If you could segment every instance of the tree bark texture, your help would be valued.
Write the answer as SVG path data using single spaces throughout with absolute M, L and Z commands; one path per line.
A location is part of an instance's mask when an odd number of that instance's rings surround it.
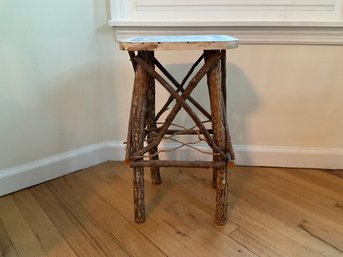
M 210 69 L 207 75 L 209 92 L 211 113 L 212 126 L 213 134 L 213 138 L 215 143 L 221 150 L 225 151 L 226 139 L 225 120 L 224 105 L 225 105 L 222 90 L 222 86 L 220 74 L 220 64 L 219 62 Z M 215 219 L 217 224 L 222 225 L 226 224 L 227 216 L 228 194 L 227 169 L 226 166 L 222 168 L 213 168 L 213 181 L 216 185 L 216 200 Z M 205 62 L 213 55 L 218 53 L 220 50 L 205 50 Z M 215 155 L 213 158 L 214 162 L 220 161 L 224 161 L 222 156 Z
M 154 134 L 152 131 L 157 129 L 156 123 L 155 108 L 155 81 L 154 77 L 149 74 L 147 74 L 147 79 L 148 83 L 147 90 L 147 107 L 146 120 L 147 130 L 149 131 L 147 135 L 147 139 L 149 143 L 153 140 L 154 136 Z M 161 180 L 159 168 L 158 166 L 152 166 L 150 167 L 151 173 L 151 179 L 153 184 L 160 184 Z M 147 61 L 150 67 L 151 66 L 154 70 L 154 52 L 150 50 L 147 54 L 148 59 Z M 150 160 L 159 160 L 159 158 L 157 154 L 158 150 L 156 146 L 149 151 L 150 155 L 151 155 Z
M 139 151 L 135 153 L 133 157 L 142 155 L 158 145 L 162 139 L 179 110 L 183 107 L 186 112 L 187 112 L 198 127 L 202 132 L 209 146 L 225 158 L 226 154 L 220 149 L 217 146 L 212 139 L 212 138 L 201 121 L 191 108 L 186 102 L 186 100 L 193 90 L 197 85 L 203 76 L 208 73 L 212 66 L 220 60 L 220 54 L 216 53 L 209 57 L 208 60 L 205 64 L 197 73 L 189 83 L 187 87 L 181 96 L 153 69 L 148 65 L 139 57 L 135 56 L 135 61 L 139 64 L 157 80 L 176 100 L 176 103 L 166 119 L 157 136 L 153 142 Z
M 162 167 L 176 167 L 195 168 L 223 168 L 227 165 L 225 161 L 187 161 L 167 160 L 150 160 L 148 161 L 138 161 L 130 162 L 130 167 L 155 167 L 153 166 Z
M 127 160 L 133 169 L 134 214 L 136 222 L 143 222 L 145 218 L 144 189 L 144 167 L 150 167 L 152 183 L 157 184 L 161 183 L 159 167 L 198 167 L 213 168 L 213 184 L 216 188 L 216 202 L 215 219 L 217 224 L 224 225 L 227 219 L 228 195 L 227 165 L 231 164 L 232 148 L 226 118 L 226 87 L 225 55 L 225 51 L 215 50 L 205 50 L 203 55 L 205 63 L 188 83 L 187 87 L 183 89 L 184 81 L 180 84 L 174 79 L 154 57 L 154 51 L 138 51 L 137 57 L 134 52 L 129 52 L 135 72 L 135 76 L 130 115 L 127 143 Z M 212 161 L 195 161 L 159 160 L 157 147 L 164 136 L 169 133 L 178 131 L 168 129 L 177 114 L 183 107 L 199 128 L 197 132 L 203 135 L 215 154 Z M 201 79 L 206 73 L 209 92 L 212 129 L 206 129 L 202 122 L 187 103 L 190 99 L 190 95 Z M 155 79 L 171 94 L 171 99 L 175 99 L 176 103 L 172 109 L 161 127 L 157 129 L 155 109 Z M 169 78 L 176 88 L 176 90 L 155 71 L 155 64 Z M 143 155 L 149 152 L 149 160 L 143 160 Z M 186 131 L 179 134 L 192 134 L 193 132 Z M 144 139 L 147 139 L 148 145 L 144 147 Z M 206 116 L 210 115 L 206 112 L 202 112 Z M 197 62 L 201 62 L 202 56 Z M 201 111 L 198 107 L 196 102 L 195 106 Z
M 144 144 L 145 132 L 144 128 L 146 123 L 147 103 L 148 73 L 137 63 L 135 69 L 135 74 L 134 85 L 131 104 L 130 118 L 129 123 L 128 142 L 128 146 L 131 146 L 127 150 L 130 157 L 137 151 L 143 148 Z M 133 170 L 133 182 L 134 204 L 134 213 L 136 222 L 140 223 L 145 221 L 145 216 L 144 189 L 144 167 L 134 167 Z M 144 60 L 148 60 L 148 56 L 147 52 L 138 52 L 138 56 Z
M 224 122 L 226 133 L 226 150 L 229 154 L 230 156 L 230 160 L 235 160 L 235 156 L 232 145 L 231 137 L 229 132 L 229 128 L 227 120 L 227 99 L 226 80 L 226 50 L 221 50 L 222 57 L 221 60 L 221 83 L 222 91 L 224 102 L 223 108 L 224 118 Z

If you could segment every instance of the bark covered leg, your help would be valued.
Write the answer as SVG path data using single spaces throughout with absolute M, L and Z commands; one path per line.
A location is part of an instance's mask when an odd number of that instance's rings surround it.
M 148 77 L 147 100 L 147 111 L 146 116 L 147 128 L 149 132 L 147 136 L 148 143 L 149 142 L 151 142 L 154 138 L 154 133 L 150 131 L 155 131 L 157 127 L 156 125 L 155 104 L 155 81 L 154 77 L 149 74 L 148 73 Z M 152 166 L 151 168 L 150 166 L 151 173 L 151 177 L 152 183 L 156 185 L 161 183 L 160 171 L 158 166 Z M 150 157 L 151 155 L 150 160 L 159 160 L 159 159 L 158 153 L 157 155 L 158 150 L 156 146 L 149 151 Z M 148 53 L 148 63 L 153 69 L 154 67 L 154 52 L 152 51 Z
M 225 119 L 223 111 L 224 100 L 222 92 L 222 87 L 220 77 L 220 64 L 216 63 L 210 70 L 207 75 L 210 100 L 211 113 L 211 117 L 213 133 L 213 139 L 215 143 L 221 150 L 225 151 L 226 139 L 226 135 L 225 124 L 224 119 Z M 228 196 L 227 167 L 226 169 L 226 165 L 224 168 L 213 168 L 213 183 L 216 187 L 216 199 L 215 220 L 217 224 L 222 225 L 226 224 L 227 218 Z M 205 50 L 205 62 L 212 55 L 218 53 L 218 50 Z M 214 155 L 213 160 L 216 161 L 224 161 L 223 157 L 219 155 Z
M 132 97 L 129 126 L 132 130 L 128 132 L 132 134 L 127 138 L 131 140 L 128 145 L 130 145 L 130 149 L 128 151 L 130 161 L 139 161 L 144 159 L 142 158 L 132 159 L 132 154 L 144 147 L 145 131 L 146 118 L 147 108 L 147 97 L 148 77 L 147 73 L 138 63 L 135 68 L 135 75 L 133 92 Z M 134 205 L 134 209 L 135 221 L 139 223 L 144 222 L 145 218 L 144 188 L 144 167 L 134 167 L 133 170 L 133 183 Z M 148 60 L 148 52 L 139 52 L 138 55 L 144 60 Z
M 136 167 L 134 168 L 133 169 L 133 175 L 134 177 L 133 182 L 134 202 L 134 210 L 135 220 L 137 223 L 141 223 L 145 221 L 145 212 L 144 191 L 144 168 L 142 167 Z

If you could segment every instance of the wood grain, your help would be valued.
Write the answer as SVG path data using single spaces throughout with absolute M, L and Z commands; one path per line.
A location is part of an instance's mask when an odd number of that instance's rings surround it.
M 226 137 L 225 124 L 224 119 L 225 119 L 223 111 L 225 106 L 222 90 L 222 86 L 220 78 L 220 61 L 216 65 L 212 66 L 207 75 L 207 81 L 210 100 L 211 118 L 212 127 L 213 131 L 213 136 L 214 142 L 218 147 L 221 150 L 226 152 Z M 214 168 L 213 171 L 212 183 L 216 188 L 216 197 L 215 220 L 217 224 L 222 225 L 226 223 L 227 219 L 228 197 L 228 183 L 227 168 L 226 167 L 222 168 Z M 209 58 L 216 54 L 220 54 L 220 50 L 204 50 L 205 58 L 205 63 L 208 62 Z M 214 162 L 219 161 L 224 161 L 223 156 L 215 155 L 214 154 L 213 159 Z M 218 153 L 215 150 L 214 153 Z
M 218 226 L 213 223 L 213 217 L 215 193 L 211 185 L 212 174 L 210 170 L 195 168 L 161 168 L 161 174 L 164 179 L 162 186 L 154 186 L 149 177 L 145 182 L 146 212 L 148 218 L 144 223 L 136 224 L 134 220 L 132 192 L 132 175 L 129 168 L 121 163 L 107 162 L 28 189 L 5 196 L 0 198 L 0 256 L 176 256 L 199 256 L 266 257 L 343 257 L 342 247 L 343 235 L 342 220 L 343 210 L 336 206 L 343 198 L 338 187 L 343 180 L 339 170 L 333 175 L 326 171 L 318 171 L 295 169 L 248 167 L 235 167 L 229 174 L 230 187 L 229 194 L 228 223 L 223 226 Z
M 13 195 L 14 200 L 17 207 L 20 211 L 33 232 L 38 239 L 42 247 L 48 256 L 66 256 L 75 257 L 77 256 L 70 247 L 53 223 L 46 214 L 32 195 L 29 190 L 23 190 Z
M 20 212 L 15 204 L 13 199 L 11 195 L 9 195 L 0 198 L 0 218 L 2 223 L 8 234 L 9 238 L 13 244 L 19 256 L 37 257 L 38 256 L 47 256 L 42 247 L 38 239 L 31 229 L 29 225 Z
M 255 256 L 252 252 L 225 235 L 238 228 L 235 224 L 229 223 L 225 226 L 213 226 L 213 209 L 209 208 L 205 205 L 196 201 L 191 197 L 174 187 L 169 181 L 165 181 L 162 187 L 156 188 L 150 183 L 146 183 L 146 197 L 150 212 L 159 217 L 162 212 L 165 218 L 168 214 L 168 223 L 179 229 L 170 232 L 181 238 L 182 242 L 185 235 L 192 239 L 203 240 L 199 245 L 207 245 L 208 241 L 212 245 L 210 249 L 218 256 Z M 109 169 L 103 169 L 94 173 L 98 176 L 107 181 L 116 181 L 115 193 L 125 192 L 130 186 L 130 178 L 126 176 L 122 177 L 113 176 L 113 172 Z M 163 198 L 156 197 L 156 190 Z M 150 216 L 148 220 L 155 217 Z M 215 198 L 213 189 L 213 199 Z M 178 222 L 176 224 L 175 217 Z M 222 233 L 224 230 L 226 233 Z
M 128 139 L 130 138 L 131 142 L 130 143 L 131 148 L 126 149 L 130 153 L 129 156 L 131 162 L 133 154 L 142 149 L 144 145 L 145 133 L 144 129 L 146 124 L 147 106 L 148 99 L 147 96 L 149 85 L 148 77 L 149 75 L 142 67 L 138 62 L 135 71 L 134 87 L 132 95 L 129 125 L 131 129 L 128 133 Z M 133 170 L 133 184 L 134 206 L 135 220 L 139 223 L 144 222 L 145 218 L 144 188 L 144 169 L 141 167 L 134 167 Z M 148 62 L 150 53 L 140 51 L 137 56 Z M 151 149 L 151 152 L 155 152 L 157 145 Z M 143 158 L 139 158 L 136 160 L 143 160 Z M 151 66 L 148 67 L 152 68 Z
M 18 255 L 16 250 L 12 243 L 4 226 L 0 220 L 0 256 L 15 257 L 19 256 Z
M 102 249 L 107 250 L 109 256 L 125 256 L 129 255 L 136 256 L 163 256 L 159 248 L 153 245 L 143 236 L 136 230 L 128 230 L 132 226 L 130 222 L 117 211 L 113 209 L 110 205 L 97 194 L 88 186 L 84 183 L 82 183 L 74 176 L 70 176 L 66 178 L 54 180 L 49 183 L 49 187 L 54 194 L 65 203 L 68 208 L 72 212 L 75 208 L 72 206 L 78 206 L 79 210 L 73 214 L 80 220 L 93 220 L 94 228 L 90 227 L 91 230 L 89 234 L 94 235 L 99 234 L 102 238 L 98 243 Z
M 154 134 L 150 132 L 157 129 L 156 121 L 155 106 L 155 82 L 154 78 L 150 75 L 148 75 L 147 82 L 148 83 L 147 90 L 147 102 L 146 123 L 146 127 L 149 132 L 147 136 L 147 141 L 150 142 L 154 139 Z M 161 179 L 159 169 L 159 167 L 154 166 L 156 167 L 150 167 L 151 173 L 151 179 L 154 185 L 155 184 L 161 184 Z M 159 160 L 158 152 L 158 148 L 156 147 L 152 149 L 149 153 L 151 157 L 148 158 L 151 160 Z M 150 66 L 154 69 L 154 52 L 148 52 L 148 62 Z
M 168 234 L 162 237 L 157 235 L 154 239 L 155 244 L 163 247 L 168 254 L 168 255 L 183 256 L 197 256 L 195 249 L 202 249 L 203 256 L 216 256 L 215 253 L 218 252 L 213 246 L 206 242 L 203 242 L 203 244 L 199 244 L 199 237 L 193 236 L 193 232 L 188 228 L 183 228 L 179 221 L 162 209 L 157 207 L 154 211 L 158 212 L 160 219 L 156 220 L 151 217 L 150 216 L 143 225 L 138 227 L 144 231 L 148 225 L 150 231 L 157 231 L 162 229 Z M 112 197 L 111 204 L 117 206 L 117 200 L 119 197 L 120 192 L 111 190 L 106 192 L 106 189 L 102 188 L 101 191 L 101 195 L 106 195 L 107 198 Z M 87 174 L 83 174 L 83 178 L 86 178 L 87 183 L 92 183 L 97 180 L 92 172 Z M 176 239 L 175 242 L 176 245 L 166 245 L 165 238 L 172 238 Z M 129 204 L 126 209 L 127 210 L 121 209 L 125 215 L 129 209 L 131 209 Z M 125 188 L 130 187 L 130 183 L 124 183 Z
M 106 234 L 94 220 L 94 218 L 87 213 L 80 205 L 80 203 L 74 204 L 72 209 L 70 206 L 71 199 L 65 202 L 61 202 L 50 189 L 51 185 L 47 184 L 37 186 L 31 190 L 34 196 L 43 208 L 49 217 L 77 255 L 78 256 L 106 256 L 106 254 L 110 256 L 108 253 L 116 253 L 120 256 L 127 256 L 124 250 L 120 250 L 115 240 L 110 235 Z

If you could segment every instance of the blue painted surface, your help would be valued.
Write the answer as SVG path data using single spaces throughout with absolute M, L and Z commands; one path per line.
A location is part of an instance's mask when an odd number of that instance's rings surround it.
M 230 36 L 222 35 L 183 35 L 179 36 L 143 36 L 130 38 L 123 40 L 121 40 L 121 42 L 132 43 L 143 43 L 152 42 L 157 43 L 155 42 L 172 43 L 193 42 L 238 42 L 238 39 L 235 38 Z

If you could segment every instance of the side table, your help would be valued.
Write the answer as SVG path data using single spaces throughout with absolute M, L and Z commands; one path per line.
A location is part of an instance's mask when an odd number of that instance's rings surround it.
M 159 167 L 196 167 L 213 168 L 213 176 L 212 183 L 216 190 L 216 197 L 215 220 L 217 224 L 224 225 L 227 220 L 228 196 L 228 186 L 227 173 L 228 167 L 233 166 L 234 155 L 226 115 L 226 49 L 237 48 L 238 40 L 230 36 L 216 35 L 208 35 L 206 36 L 155 36 L 130 38 L 119 42 L 121 50 L 128 51 L 135 74 L 128 130 L 126 154 L 126 161 L 133 169 L 134 214 L 136 223 L 143 222 L 145 218 L 144 189 L 144 167 L 151 167 L 151 177 L 153 184 L 161 184 Z M 198 136 L 199 142 L 206 142 L 211 149 L 212 161 L 194 160 L 185 161 L 177 160 L 159 160 L 159 145 L 164 137 L 169 139 L 182 135 L 193 135 Z M 202 54 L 193 65 L 181 83 L 177 81 L 157 59 L 154 53 L 161 50 L 201 50 Z M 210 104 L 210 111 L 207 110 L 191 96 L 192 92 L 206 74 Z M 155 113 L 155 81 L 158 81 L 161 86 L 167 90 L 170 95 L 167 101 L 159 112 Z M 190 129 L 183 126 L 177 126 L 177 129 L 171 129 L 174 119 L 182 107 L 196 125 Z M 208 119 L 206 123 L 210 123 L 211 128 L 207 128 L 194 110 L 195 109 Z M 175 99 L 175 102 L 164 121 L 159 121 L 162 114 L 166 112 Z M 175 149 L 185 146 L 197 149 L 192 143 L 183 143 L 178 140 L 173 139 L 181 145 Z M 195 72 L 196 67 L 203 61 L 203 65 Z

